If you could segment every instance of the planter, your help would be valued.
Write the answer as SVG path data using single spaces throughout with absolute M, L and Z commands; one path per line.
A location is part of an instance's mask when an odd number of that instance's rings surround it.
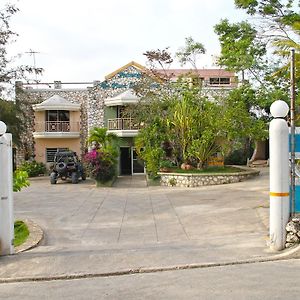
M 206 173 L 202 174 L 192 173 L 170 173 L 160 172 L 157 174 L 161 176 L 160 182 L 161 186 L 165 186 L 188 187 L 196 187 L 210 185 L 216 185 L 232 183 L 240 182 L 248 179 L 255 176 L 259 175 L 259 171 L 248 168 L 234 166 L 242 170 L 240 172 L 226 173 Z

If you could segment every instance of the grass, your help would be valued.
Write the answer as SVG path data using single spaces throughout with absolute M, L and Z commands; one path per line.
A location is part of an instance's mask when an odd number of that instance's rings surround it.
M 175 173 L 198 174 L 223 173 L 234 173 L 243 171 L 241 169 L 229 166 L 220 167 L 214 166 L 201 170 L 196 169 L 188 170 L 183 170 L 179 168 L 170 168 L 170 172 L 173 173 Z
M 24 243 L 27 239 L 29 235 L 29 231 L 27 226 L 23 221 L 17 220 L 14 224 L 14 232 L 15 236 L 14 241 L 14 246 L 16 247 Z

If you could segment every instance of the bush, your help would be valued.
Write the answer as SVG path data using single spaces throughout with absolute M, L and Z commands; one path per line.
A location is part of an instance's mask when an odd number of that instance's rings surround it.
M 29 177 L 33 177 L 41 175 L 44 175 L 46 172 L 46 166 L 42 163 L 37 162 L 33 160 L 34 161 L 26 161 L 20 166 L 19 170 L 21 171 L 25 171 L 27 172 Z
M 237 150 L 235 150 L 229 154 L 229 155 L 225 157 L 224 162 L 227 165 L 246 165 L 247 163 L 247 155 L 245 155 L 245 152 L 241 149 Z
M 116 175 L 116 164 L 117 162 L 114 155 L 111 154 L 111 153 L 100 150 L 92 150 L 92 151 L 86 154 L 84 158 L 85 165 L 90 177 L 102 183 L 108 182 L 109 181 L 113 179 Z
M 20 191 L 23 187 L 28 187 L 30 184 L 28 180 L 28 175 L 26 171 L 22 171 L 17 169 L 13 174 L 13 191 L 16 192 Z

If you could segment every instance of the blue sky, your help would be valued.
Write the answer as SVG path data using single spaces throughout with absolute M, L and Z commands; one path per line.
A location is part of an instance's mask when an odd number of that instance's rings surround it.
M 141 64 L 145 65 L 145 57 L 141 54 L 147 50 L 169 47 L 173 53 L 184 44 L 185 37 L 192 36 L 195 40 L 204 43 L 208 53 L 199 61 L 199 67 L 212 67 L 212 55 L 217 55 L 220 49 L 217 37 L 212 27 L 222 19 L 227 18 L 233 21 L 239 21 L 244 15 L 241 11 L 234 9 L 234 0 L 106 0 L 54 0 L 50 1 L 30 0 L 15 1 L 14 2 L 20 10 L 13 18 L 11 23 L 13 28 L 19 35 L 16 42 L 9 48 L 10 54 L 25 53 L 18 62 L 28 64 L 33 64 L 33 57 L 26 53 L 31 49 L 40 53 L 36 54 L 36 65 L 45 69 L 44 73 L 40 80 L 50 82 L 54 80 L 71 81 L 86 81 L 101 80 L 109 73 L 133 60 Z M 176 63 L 173 67 L 180 67 Z

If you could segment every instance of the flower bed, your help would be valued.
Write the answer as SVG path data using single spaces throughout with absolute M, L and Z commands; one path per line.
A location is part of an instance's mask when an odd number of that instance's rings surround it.
M 242 170 L 238 172 L 226 173 L 169 173 L 161 172 L 157 173 L 161 176 L 160 182 L 161 186 L 191 187 L 196 187 L 210 185 L 216 185 L 232 183 L 240 182 L 248 179 L 255 176 L 259 175 L 259 171 L 244 167 L 240 167 L 234 166 Z

